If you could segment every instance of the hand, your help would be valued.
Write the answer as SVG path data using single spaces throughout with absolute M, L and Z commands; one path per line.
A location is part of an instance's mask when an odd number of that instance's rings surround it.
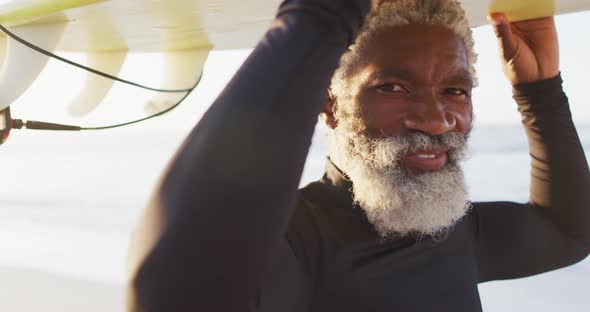
M 507 17 L 502 13 L 491 13 L 488 18 L 492 24 L 498 40 L 500 55 L 504 73 L 508 80 L 514 85 L 522 83 L 527 83 L 555 77 L 559 72 L 559 53 L 558 42 L 555 24 L 552 17 L 541 18 L 532 20 L 509 23 Z
M 370 0 L 371 6 L 373 8 L 377 6 L 379 2 L 379 0 Z

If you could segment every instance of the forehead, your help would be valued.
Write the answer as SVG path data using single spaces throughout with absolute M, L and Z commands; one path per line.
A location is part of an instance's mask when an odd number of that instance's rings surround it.
M 421 76 L 432 78 L 441 77 L 452 71 L 468 72 L 469 67 L 466 48 L 462 38 L 452 31 L 442 26 L 418 24 L 399 26 L 380 31 L 369 44 L 366 62 L 368 66 L 364 69 L 371 71 L 377 71 L 385 69 L 394 69 L 405 72 L 410 75 Z

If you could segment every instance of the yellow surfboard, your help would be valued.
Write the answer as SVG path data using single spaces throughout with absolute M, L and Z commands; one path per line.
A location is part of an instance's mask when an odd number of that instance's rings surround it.
M 165 55 L 167 77 L 156 87 L 172 89 L 190 88 L 196 82 L 209 51 L 246 48 L 253 47 L 268 27 L 281 0 L 55 0 L 0 0 L 0 24 L 18 36 L 48 51 L 67 51 L 84 53 L 89 67 L 117 76 L 130 53 L 156 53 Z M 0 73 L 0 111 L 8 106 L 25 93 L 46 65 L 49 58 L 0 34 L 0 58 L 2 62 Z M 586 10 L 590 10 L 590 0 L 461 0 L 472 26 L 487 25 L 486 16 L 488 12 L 506 12 L 511 20 L 519 20 Z M 83 116 L 93 111 L 110 92 L 113 82 L 89 73 L 79 96 L 68 107 L 70 115 Z M 151 103 L 153 110 L 164 109 L 172 101 L 169 96 L 159 95 Z

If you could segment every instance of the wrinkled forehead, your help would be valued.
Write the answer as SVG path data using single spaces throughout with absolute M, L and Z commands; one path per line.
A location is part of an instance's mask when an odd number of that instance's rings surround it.
M 373 47 L 375 52 L 383 51 L 387 53 L 397 52 L 395 51 L 404 52 L 416 53 L 426 49 L 430 49 L 452 51 L 465 57 L 467 56 L 465 45 L 461 37 L 452 30 L 442 25 L 418 24 L 409 24 L 385 28 L 374 32 L 366 44 Z
M 414 76 L 427 75 L 431 78 L 440 78 L 445 75 L 459 73 L 464 76 L 469 76 L 469 62 L 466 48 L 462 38 L 449 29 L 442 26 L 421 24 L 410 24 L 381 30 L 373 36 L 366 44 L 364 60 L 359 72 L 376 71 L 396 71 L 405 76 Z

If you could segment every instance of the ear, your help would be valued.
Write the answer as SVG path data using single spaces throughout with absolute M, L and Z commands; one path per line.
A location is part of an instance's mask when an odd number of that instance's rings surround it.
M 335 96 L 332 94 L 331 90 L 328 90 L 328 97 L 323 107 L 323 109 L 320 115 L 322 119 L 328 128 L 329 127 L 331 129 L 335 129 L 337 126 L 337 121 L 334 115 L 334 112 L 336 108 L 336 104 L 337 100 Z

